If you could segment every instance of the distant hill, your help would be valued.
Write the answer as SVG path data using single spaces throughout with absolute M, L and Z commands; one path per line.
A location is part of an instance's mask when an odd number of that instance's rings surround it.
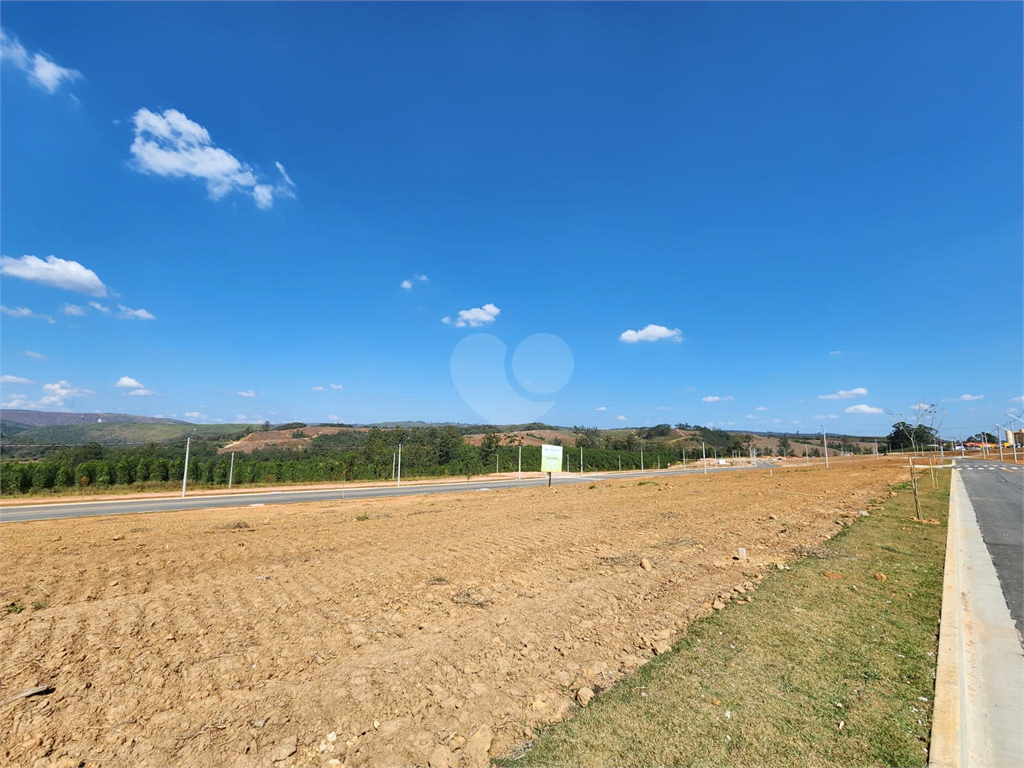
M 105 423 L 169 424 L 175 424 L 184 425 L 189 423 L 181 420 L 116 413 L 72 413 L 9 409 L 0 409 L 0 422 L 14 424 L 32 428 L 39 427 Z
M 107 446 L 128 446 L 177 441 L 184 441 L 186 437 L 235 437 L 246 429 L 247 425 L 232 424 L 214 425 L 195 425 L 184 422 L 154 423 L 108 422 L 98 422 L 36 427 L 22 430 L 9 436 L 5 433 L 5 443 L 8 447 L 52 445 L 82 445 L 93 442 Z

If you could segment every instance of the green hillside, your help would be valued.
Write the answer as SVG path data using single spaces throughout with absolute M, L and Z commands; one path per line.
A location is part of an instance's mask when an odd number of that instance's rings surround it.
M 241 434 L 248 429 L 249 425 L 232 424 L 212 425 L 128 423 L 88 423 L 34 428 L 21 431 L 11 437 L 11 446 L 46 445 L 82 445 L 93 442 L 107 446 L 126 446 L 175 441 L 183 441 L 187 437 L 227 437 Z

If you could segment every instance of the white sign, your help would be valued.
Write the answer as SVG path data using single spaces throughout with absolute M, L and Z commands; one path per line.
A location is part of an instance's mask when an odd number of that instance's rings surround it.
M 546 445 L 542 445 L 541 460 L 541 472 L 562 472 L 563 450 L 562 446 Z

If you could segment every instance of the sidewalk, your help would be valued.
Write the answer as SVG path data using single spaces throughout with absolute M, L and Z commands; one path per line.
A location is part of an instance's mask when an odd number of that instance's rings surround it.
M 930 760 L 930 768 L 999 768 L 1024 765 L 1024 650 L 1009 611 L 959 470 L 954 469 L 950 492 L 950 504 Z

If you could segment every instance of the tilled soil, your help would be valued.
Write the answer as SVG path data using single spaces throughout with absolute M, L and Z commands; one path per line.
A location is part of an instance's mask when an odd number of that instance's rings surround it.
M 3 614 L 0 618 L 0 753 L 3 765 L 170 766 L 481 765 L 529 740 L 535 726 L 571 715 L 578 689 L 604 690 L 661 651 L 693 620 L 732 600 L 747 600 L 765 573 L 830 537 L 908 473 L 903 468 L 868 462 L 856 468 L 759 471 L 489 492 L 6 524 L 0 531 Z M 40 685 L 53 691 L 17 698 L 18 693 Z

